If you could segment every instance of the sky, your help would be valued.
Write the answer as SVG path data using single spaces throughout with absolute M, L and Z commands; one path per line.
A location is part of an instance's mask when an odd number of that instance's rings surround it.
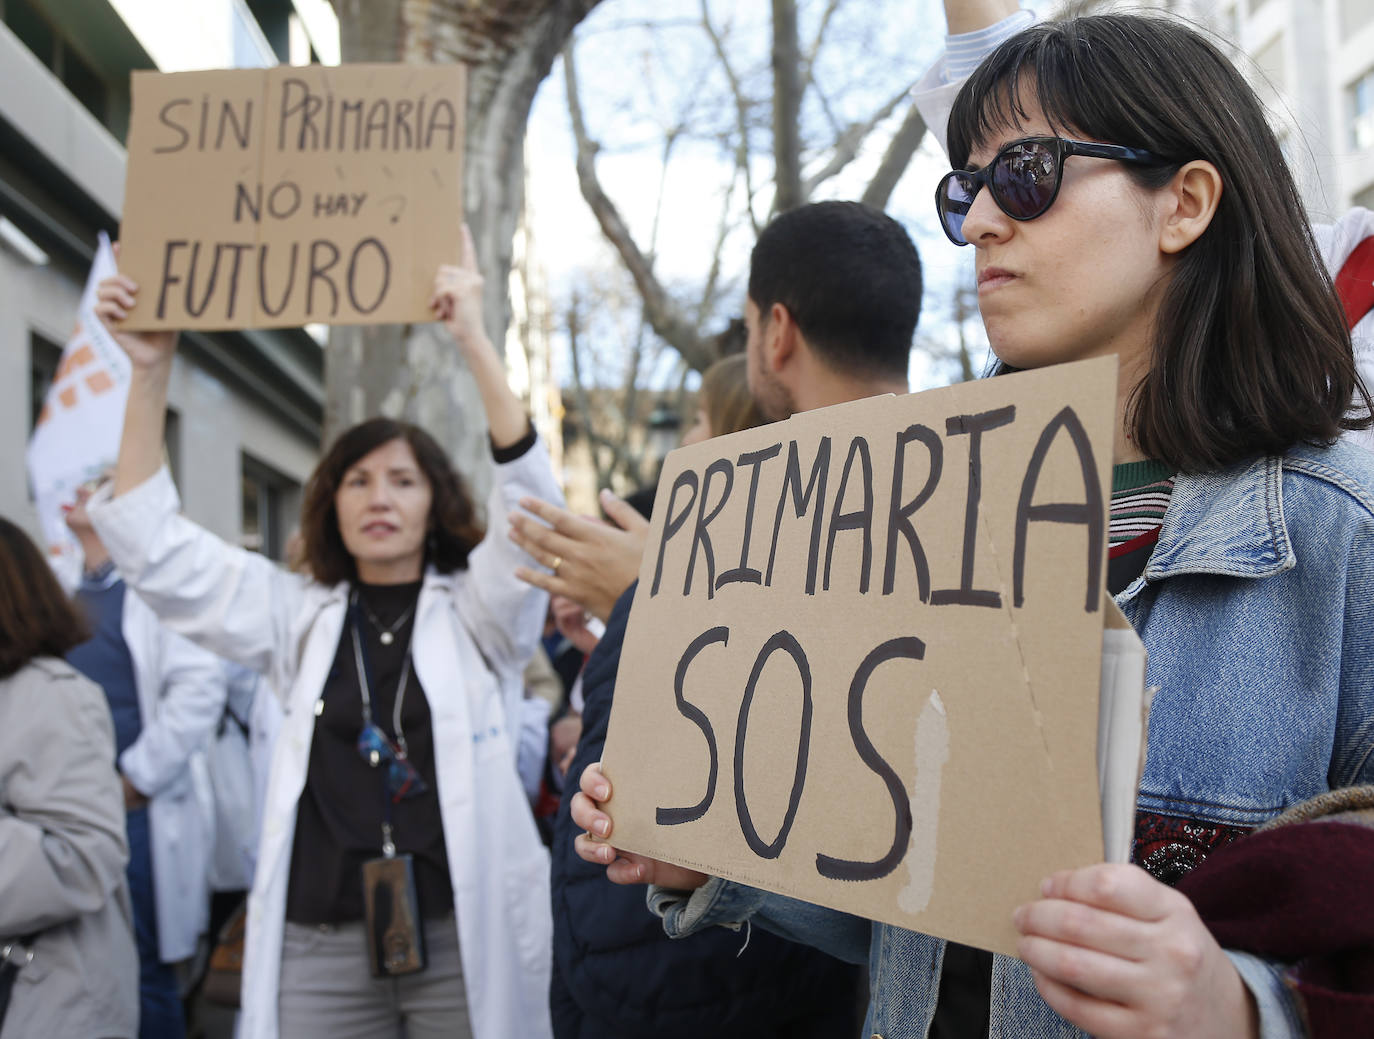
M 682 100 L 675 88 L 707 92 L 694 76 L 704 34 L 689 24 L 700 17 L 696 0 L 612 0 L 599 6 L 579 29 L 578 68 L 584 110 L 591 134 L 606 145 L 598 157 L 598 174 L 642 244 L 648 242 L 661 170 L 661 124 Z M 539 90 L 528 127 L 529 201 L 537 254 L 546 272 L 556 314 L 563 312 L 568 296 L 586 270 L 612 270 L 617 262 L 578 190 L 561 62 Z M 817 77 L 832 93 L 857 80 L 850 117 L 869 111 L 916 78 L 943 50 L 943 13 L 939 0 L 849 0 L 850 23 L 835 23 L 830 62 L 822 61 Z M 657 272 L 669 284 L 696 285 L 711 259 L 721 204 L 721 184 L 731 166 L 720 148 L 705 143 L 680 147 L 669 166 L 666 204 L 661 216 Z M 888 211 L 912 234 L 922 258 L 926 285 L 918 335 L 949 344 L 958 339 L 949 315 L 953 284 L 972 275 L 972 250 L 953 247 L 938 228 L 933 209 L 933 186 L 949 165 L 929 134 L 893 196 Z M 712 5 L 713 17 L 732 31 L 730 50 L 742 68 L 753 64 L 766 73 L 769 5 L 758 0 Z M 846 175 L 826 186 L 817 198 L 857 197 L 905 109 L 901 106 Z M 736 283 L 726 310 L 740 312 L 752 233 L 741 232 L 728 241 L 724 265 Z M 950 366 L 931 368 L 923 351 L 915 350 L 910 371 L 913 390 L 947 383 Z M 976 317 L 966 323 L 976 370 L 986 360 L 986 343 Z M 558 380 L 568 382 L 565 338 L 554 343 Z M 802 2 L 802 37 L 807 39 L 818 4 Z M 669 28 L 650 35 L 636 26 L 647 18 L 669 21 Z M 757 180 L 767 181 L 772 164 L 765 159 L 754 165 Z

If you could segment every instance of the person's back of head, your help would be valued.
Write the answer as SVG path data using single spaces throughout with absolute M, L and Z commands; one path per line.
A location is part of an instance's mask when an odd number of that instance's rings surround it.
M 858 202 L 830 201 L 806 205 L 777 216 L 761 233 L 752 252 L 748 295 L 765 320 L 774 303 L 784 306 L 812 351 L 832 369 L 868 378 L 905 380 L 921 303 L 922 275 L 917 250 L 903 227 L 883 212 Z
M 62 589 L 56 577 L 36 546 L 23 530 L 7 519 L 0 517 L 0 678 L 6 678 L 39 656 L 61 657 L 88 637 L 87 622 Z
M 750 393 L 747 381 L 747 360 L 744 354 L 736 353 L 717 361 L 703 375 L 700 393 L 704 400 L 708 418 L 710 436 L 719 436 L 752 428 L 766 421 Z

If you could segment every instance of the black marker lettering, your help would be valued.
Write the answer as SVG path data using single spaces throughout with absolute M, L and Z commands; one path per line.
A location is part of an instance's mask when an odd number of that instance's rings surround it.
M 159 113 L 159 121 L 165 126 L 177 133 L 180 138 L 179 142 L 173 145 L 164 145 L 153 148 L 155 155 L 180 151 L 185 148 L 190 139 L 190 134 L 184 127 L 170 119 L 171 110 L 177 107 L 191 105 L 191 100 L 184 98 L 178 98 L 164 104 Z
M 698 503 L 698 513 L 684 580 L 683 595 L 689 598 L 693 578 L 698 549 L 704 550 L 706 562 L 706 585 L 708 599 L 713 598 L 715 573 L 714 554 L 707 527 L 719 514 L 727 502 L 733 486 L 733 466 L 729 459 L 718 459 L 708 467 L 703 478 L 701 494 Z M 712 477 L 718 474 L 725 477 L 724 490 L 719 501 L 707 515 Z
M 302 200 L 302 194 L 298 185 L 289 181 L 283 181 L 275 186 L 269 194 L 267 200 L 267 208 L 269 215 L 276 219 L 286 219 L 292 216 L 300 207 Z
M 713 800 L 718 776 L 718 750 L 712 726 L 707 716 L 697 707 L 686 700 L 683 689 L 687 669 L 701 651 L 708 646 L 717 643 L 728 646 L 729 628 L 722 626 L 709 629 L 692 641 L 684 653 L 676 669 L 674 681 L 674 696 L 679 713 L 697 726 L 705 737 L 709 753 L 709 770 L 706 792 L 699 803 L 690 807 L 670 808 L 656 807 L 655 820 L 658 825 L 678 825 L 694 821 L 706 814 Z
M 384 151 L 387 147 L 390 110 L 388 101 L 384 99 L 376 99 L 369 108 L 364 133 L 363 150 L 372 150 L 373 146 L 372 138 L 374 131 L 380 134 L 380 149 Z
M 239 277 L 243 253 L 253 248 L 252 243 L 223 243 L 222 247 L 232 253 L 232 265 L 229 278 L 228 303 L 227 307 L 226 318 L 233 319 L 237 298 Z
M 856 435 L 851 441 L 833 506 L 828 536 L 823 588 L 829 591 L 831 570 L 837 534 L 843 530 L 862 530 L 862 557 L 859 592 L 865 595 L 869 589 L 872 554 L 872 517 L 874 505 L 871 454 L 865 438 Z M 846 493 L 851 472 L 856 458 L 862 463 L 862 502 L 859 509 L 848 513 L 840 512 Z
M 251 220 L 255 223 L 259 223 L 261 218 L 262 189 L 261 184 L 256 185 L 255 192 L 251 194 L 243 183 L 237 182 L 235 187 L 234 222 L 241 222 L 244 208 L 247 208 Z
M 1102 578 L 1103 541 L 1105 536 L 1104 516 L 1106 505 L 1091 443 L 1081 422 L 1071 407 L 1065 407 L 1046 426 L 1031 456 L 1023 482 L 1017 508 L 1013 568 L 1013 601 L 1016 608 L 1024 604 L 1024 577 L 1029 523 L 1036 522 L 1081 524 L 1087 527 L 1087 571 L 1085 612 L 1092 613 L 1098 610 Z M 1043 465 L 1054 440 L 1061 430 L 1068 433 L 1079 461 L 1085 495 L 1084 504 L 1055 503 L 1040 505 L 1031 505 Z
M 747 560 L 758 488 L 762 463 L 778 455 L 781 450 L 781 442 L 767 448 L 740 455 L 736 463 L 741 467 L 753 466 L 751 479 L 740 556 L 739 566 L 722 573 L 716 584 L 717 589 L 731 583 L 761 584 L 762 576 L 759 570 L 747 566 Z
M 813 710 L 812 679 L 808 660 L 797 640 L 788 631 L 780 631 L 771 637 L 761 650 L 752 669 L 739 711 L 734 752 L 734 790 L 737 814 L 744 838 L 755 854 L 764 859 L 776 859 L 781 854 L 798 810 L 806 778 Z M 800 675 L 802 687 L 802 712 L 794 777 L 786 811 L 778 834 L 772 842 L 764 842 L 759 835 L 748 808 L 744 790 L 744 755 L 750 707 L 764 667 L 771 655 L 781 649 L 791 656 Z
M 362 141 L 363 104 L 362 99 L 340 101 L 338 147 L 341 152 L 347 148 L 348 121 L 351 116 L 353 123 L 353 130 L 352 147 L 354 151 L 361 150 Z
M 790 441 L 784 479 L 776 511 L 768 567 L 764 582 L 765 587 L 771 587 L 781 523 L 790 488 L 795 516 L 800 519 L 814 500 L 815 507 L 808 556 L 808 565 L 805 589 L 807 595 L 814 595 L 815 591 L 824 500 L 831 454 L 831 438 L 826 436 L 821 438 L 808 481 L 803 493 L 797 441 Z
M 310 93 L 307 84 L 298 78 L 289 77 L 283 81 L 279 122 L 279 131 L 278 152 L 285 151 L 288 131 L 291 118 L 305 107 Z M 304 92 L 299 101 L 292 102 L 292 93 Z M 302 147 L 304 138 L 304 129 L 301 133 Z
M 292 293 L 299 255 L 299 243 L 292 241 L 287 279 L 280 305 L 274 309 L 269 302 L 267 292 L 267 255 L 269 246 L 266 242 L 259 246 L 258 273 L 260 307 L 267 315 L 274 318 L 282 314 L 290 301 Z
M 893 804 L 895 820 L 893 842 L 888 852 L 879 859 L 871 862 L 849 860 L 818 853 L 816 860 L 817 871 L 824 878 L 846 881 L 864 881 L 880 879 L 895 870 L 905 855 L 912 832 L 912 816 L 909 796 L 900 777 L 878 752 L 863 727 L 862 708 L 863 698 L 869 679 L 878 666 L 893 659 L 923 660 L 925 645 L 919 638 L 899 637 L 881 644 L 868 654 L 856 672 L 848 693 L 848 720 L 852 742 L 865 764 L 883 780 Z
M 947 436 L 966 434 L 970 436 L 969 447 L 968 480 L 960 584 L 957 589 L 943 589 L 934 591 L 929 599 L 932 605 L 956 604 L 989 607 L 1001 607 L 1001 594 L 994 590 L 973 588 L 979 507 L 981 492 L 981 442 L 983 433 L 1012 423 L 1015 418 L 1015 406 L 1009 406 L 973 415 L 951 417 L 947 421 Z
M 323 280 L 328 287 L 331 295 L 331 303 L 327 316 L 334 316 L 337 312 L 339 294 L 336 286 L 328 273 L 339 260 L 340 254 L 337 246 L 326 240 L 316 240 L 311 243 L 310 254 L 310 268 L 307 287 L 306 313 L 308 318 L 315 318 L 319 313 L 314 306 L 314 289 L 316 280 Z M 332 254 L 327 262 L 322 267 L 318 260 L 318 253 L 321 248 L 327 249 Z
M 410 119 L 414 106 L 413 102 L 405 99 L 396 101 L 395 110 L 395 130 L 393 142 L 394 149 L 398 151 L 404 148 L 408 149 L 413 147 L 414 139 Z
M 196 270 L 201 250 L 202 242 L 192 244 L 188 275 L 185 284 L 185 309 L 190 316 L 198 318 L 203 314 L 210 300 L 217 280 L 221 251 L 217 244 L 214 248 L 214 256 L 210 273 L 207 278 L 204 293 L 198 307 L 194 300 L 194 290 L 196 279 Z
M 927 559 L 911 518 L 933 494 L 941 475 L 943 462 L 943 446 L 938 434 L 922 424 L 913 424 L 897 434 L 886 546 L 883 594 L 888 595 L 894 591 L 896 562 L 899 534 L 906 540 L 916 572 L 918 595 L 921 602 L 929 602 L 930 578 Z M 909 503 L 901 504 L 905 467 L 906 445 L 919 440 L 927 449 L 929 461 L 928 475 L 921 489 Z
M 355 311 L 362 314 L 368 314 L 377 309 L 386 297 L 389 289 L 390 267 L 389 256 L 385 247 L 377 238 L 369 237 L 361 241 L 354 249 L 350 259 L 347 278 L 347 286 L 350 303 Z M 377 251 L 380 263 L 379 277 L 371 280 L 379 285 L 375 300 L 369 305 L 364 305 L 360 298 L 357 284 L 358 280 L 359 257 L 368 245 Z
M 216 145 L 217 150 L 222 149 L 227 124 L 231 126 L 231 131 L 240 149 L 247 149 L 250 145 L 253 101 L 249 99 L 244 102 L 243 121 L 241 125 L 231 102 L 225 99 L 222 103 Z
M 452 152 L 456 144 L 457 115 L 452 104 L 447 98 L 439 98 L 430 110 L 425 137 L 424 146 L 427 150 L 432 148 L 436 131 L 446 134 L 446 142 L 443 147 L 444 151 Z
M 671 490 L 668 505 L 668 517 L 659 547 L 655 573 L 650 592 L 650 598 L 658 594 L 662 575 L 666 547 L 669 541 L 683 526 L 691 512 L 697 496 L 698 478 L 696 472 L 689 469 L 680 473 L 675 480 Z M 690 494 L 681 512 L 674 514 L 678 491 L 686 487 Z
M 172 284 L 180 283 L 181 279 L 171 273 L 173 255 L 176 249 L 188 247 L 188 240 L 171 240 L 166 243 L 164 249 L 164 261 L 157 307 L 157 316 L 160 320 L 166 316 L 166 303 L 168 290 Z

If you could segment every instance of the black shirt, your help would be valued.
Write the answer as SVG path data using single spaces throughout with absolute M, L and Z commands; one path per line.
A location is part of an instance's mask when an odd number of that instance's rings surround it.
M 299 800 L 286 907 L 286 920 L 303 924 L 337 923 L 364 919 L 361 879 L 361 863 L 381 855 L 387 767 L 372 768 L 356 747 L 363 724 L 362 702 L 353 647 L 352 624 L 346 622 L 333 665 L 322 690 L 304 789 Z M 428 790 L 391 805 L 393 837 L 398 853 L 412 853 L 422 917 L 445 916 L 454 907 L 438 794 L 431 715 L 427 698 L 411 665 L 400 717 L 410 760 L 420 774 Z M 370 687 L 373 722 L 395 741 L 394 711 L 398 683 L 409 646 L 421 581 L 400 585 L 356 585 L 363 608 L 357 611 L 365 659 L 372 672 Z M 383 645 L 378 624 L 393 631 L 393 642 Z

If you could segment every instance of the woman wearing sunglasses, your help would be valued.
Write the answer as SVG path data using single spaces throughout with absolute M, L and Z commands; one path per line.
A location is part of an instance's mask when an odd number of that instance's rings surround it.
M 439 269 L 431 306 L 455 338 L 481 390 L 496 464 L 484 539 L 474 503 L 441 447 L 420 428 L 375 418 L 342 433 L 306 485 L 301 526 L 309 579 L 226 543 L 178 515 L 177 495 L 159 458 L 175 335 L 118 333 L 138 287 L 121 275 L 101 283 L 97 309 L 133 360 L 133 375 L 113 492 L 98 496 L 88 509 L 120 571 L 169 626 L 263 675 L 283 695 L 286 713 L 275 747 L 247 925 L 242 1034 L 250 1039 L 326 1039 L 549 1036 L 550 941 L 548 863 L 515 767 L 523 668 L 539 642 L 548 596 L 514 576 L 531 559 L 504 536 L 507 514 L 523 495 L 562 503 L 548 460 L 482 328 L 481 285 L 471 240 L 464 228 L 463 264 Z
M 1137 493 L 1114 503 L 1108 585 L 1149 649 L 1149 685 L 1157 686 L 1138 810 L 1134 865 L 1099 865 L 1046 878 L 1042 898 L 1016 910 L 1019 960 L 974 953 L 917 933 L 849 917 L 616 851 L 601 840 L 579 837 L 579 854 L 607 866 L 612 880 L 661 884 L 654 897 L 670 935 L 752 919 L 870 965 L 872 998 L 865 1034 L 893 1037 L 1071 1036 L 1268 1037 L 1307 1035 L 1300 997 L 1276 961 L 1221 946 L 1173 883 L 1209 854 L 1302 801 L 1331 789 L 1374 782 L 1374 647 L 1368 633 L 1374 593 L 1374 468 L 1366 451 L 1335 441 L 1342 430 L 1369 425 L 1368 396 L 1357 379 L 1343 313 L 1324 273 L 1283 156 L 1255 96 L 1223 55 L 1193 31 L 1159 18 L 1093 17 L 1027 29 L 998 46 L 958 93 L 948 125 L 953 172 L 940 182 L 936 206 L 949 239 L 975 247 L 980 307 L 1001 372 L 1114 354 L 1120 362 L 1114 483 Z M 605 778 L 589 767 L 572 808 L 576 825 L 612 839 Z

